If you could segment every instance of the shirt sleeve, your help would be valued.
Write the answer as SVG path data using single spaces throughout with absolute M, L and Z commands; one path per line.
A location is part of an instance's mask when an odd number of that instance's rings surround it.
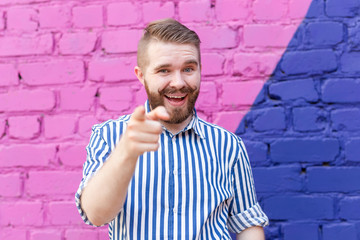
M 234 196 L 230 203 L 228 223 L 227 223 L 230 231 L 235 233 L 239 233 L 247 228 L 254 226 L 266 226 L 268 223 L 268 218 L 261 208 L 257 201 L 251 167 L 247 153 L 244 145 L 241 139 L 239 139 L 239 145 L 240 149 L 238 158 L 233 167 L 233 184 Z
M 102 129 L 96 127 L 96 124 L 92 129 L 92 133 L 90 139 L 90 141 L 86 148 L 87 156 L 86 161 L 83 166 L 83 176 L 81 182 L 77 191 L 75 195 L 75 199 L 77 208 L 84 222 L 90 225 L 94 226 L 88 219 L 85 213 L 82 209 L 80 199 L 83 190 L 89 181 L 97 172 L 103 165 L 106 160 L 110 154 L 111 150 L 109 146 L 102 136 Z

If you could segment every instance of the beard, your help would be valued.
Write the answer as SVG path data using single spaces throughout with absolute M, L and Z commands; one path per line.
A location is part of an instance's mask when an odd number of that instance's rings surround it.
M 164 106 L 168 112 L 170 116 L 169 120 L 164 122 L 172 124 L 177 124 L 181 123 L 187 119 L 193 114 L 193 110 L 195 105 L 195 103 L 199 94 L 199 87 L 192 88 L 188 86 L 182 88 L 178 90 L 174 88 L 168 87 L 162 90 L 160 90 L 156 93 L 151 92 L 145 80 L 145 88 L 147 93 L 150 106 L 152 110 L 159 106 Z M 171 109 L 166 108 L 164 101 L 166 94 L 173 94 L 175 93 L 180 93 L 187 94 L 187 103 L 185 108 L 181 107 L 175 107 Z

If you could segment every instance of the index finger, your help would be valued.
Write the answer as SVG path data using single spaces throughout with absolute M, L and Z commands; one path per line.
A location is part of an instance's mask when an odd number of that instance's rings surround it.
M 146 115 L 146 118 L 157 121 L 158 120 L 165 120 L 163 121 L 169 120 L 170 116 L 166 110 L 165 107 L 161 106 L 156 107 L 156 108 Z
M 132 115 L 131 114 L 131 119 L 134 119 L 140 121 L 144 121 L 146 119 L 145 116 L 145 110 L 144 106 L 140 106 L 136 107 Z

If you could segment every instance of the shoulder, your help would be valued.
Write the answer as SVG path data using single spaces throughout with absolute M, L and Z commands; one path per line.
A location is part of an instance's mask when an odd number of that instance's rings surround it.
M 104 137 L 104 135 L 106 135 L 110 133 L 117 133 L 122 134 L 126 127 L 126 125 L 129 120 L 131 116 L 132 115 L 124 115 L 116 119 L 111 119 L 101 123 L 97 124 L 95 124 L 92 128 L 92 132 L 100 135 Z

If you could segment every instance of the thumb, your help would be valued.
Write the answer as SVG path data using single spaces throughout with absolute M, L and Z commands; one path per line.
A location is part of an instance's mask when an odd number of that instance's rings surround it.
M 156 107 L 156 108 L 146 115 L 146 119 L 147 118 L 151 120 L 165 120 L 165 121 L 170 119 L 170 116 L 166 110 L 165 107 L 161 106 Z

